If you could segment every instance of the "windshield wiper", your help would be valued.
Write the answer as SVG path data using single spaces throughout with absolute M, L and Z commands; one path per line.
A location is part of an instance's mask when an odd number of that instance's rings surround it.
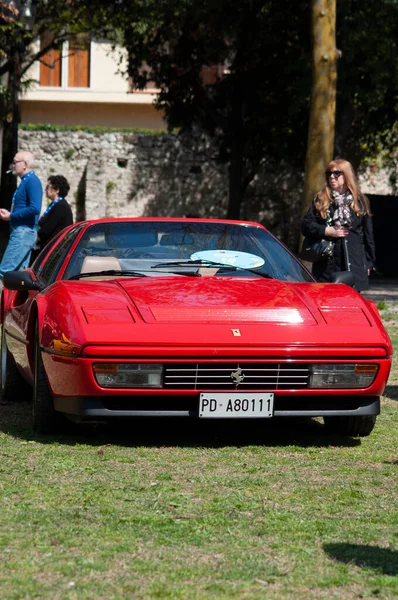
M 262 272 L 254 268 L 247 268 L 247 267 L 231 265 L 205 259 L 200 259 L 198 260 L 192 260 L 169 262 L 161 263 L 151 266 L 152 269 L 156 268 L 171 267 L 180 267 L 197 265 L 199 269 L 199 267 L 204 267 L 208 266 L 220 269 L 224 269 L 233 271 L 240 270 L 244 270 L 255 274 L 261 276 L 259 277 L 274 279 L 274 278 L 270 273 Z
M 71 280 L 76 280 L 89 277 L 96 276 L 117 276 L 148 277 L 148 275 L 145 275 L 143 271 L 121 270 L 107 270 L 105 271 L 91 272 L 81 273 L 73 276 L 68 279 Z M 183 272 L 179 271 L 168 271 L 171 273 L 178 275 L 197 277 L 201 277 L 201 274 L 196 271 Z M 163 274 L 163 271 L 158 271 Z
M 171 270 L 168 272 L 176 275 L 198 277 L 202 277 L 202 275 L 197 271 L 175 271 Z
M 150 267 L 153 269 L 157 268 L 170 267 L 175 267 L 206 266 L 208 265 L 214 267 L 220 267 L 218 268 L 224 267 L 236 269 L 235 266 L 217 262 L 209 260 L 200 259 L 198 260 L 190 260 L 170 262 L 159 263 Z
M 80 273 L 69 278 L 69 280 L 77 280 L 81 278 L 85 278 L 95 276 L 123 276 L 144 277 L 148 276 L 142 273 L 142 272 L 126 270 L 103 270 L 101 271 Z

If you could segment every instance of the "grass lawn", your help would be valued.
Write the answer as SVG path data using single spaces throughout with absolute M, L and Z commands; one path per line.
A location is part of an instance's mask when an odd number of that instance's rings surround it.
M 67 436 L 47 438 L 34 435 L 28 425 L 30 406 L 25 400 L 0 408 L 0 600 L 19 599 L 212 599 L 394 599 L 398 597 L 397 439 L 398 363 L 396 359 L 375 430 L 368 438 L 359 439 L 325 435 L 321 421 L 268 421 L 261 426 L 250 422 L 243 428 L 232 423 L 222 429 L 215 423 L 141 421 L 98 431 L 79 429 Z M 387 326 L 394 343 L 398 348 L 398 326 Z

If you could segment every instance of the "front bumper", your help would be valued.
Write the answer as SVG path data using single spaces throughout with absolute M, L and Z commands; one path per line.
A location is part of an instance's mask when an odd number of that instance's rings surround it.
M 54 399 L 55 409 L 66 414 L 76 421 L 89 421 L 106 420 L 117 417 L 172 417 L 199 418 L 199 394 L 192 396 L 167 396 L 163 395 L 127 396 L 108 396 L 58 397 Z M 274 406 L 274 417 L 305 417 L 378 415 L 380 411 L 380 398 L 376 396 L 344 396 L 340 395 L 332 396 L 317 395 L 305 396 L 295 396 L 275 395 Z
M 139 390 L 100 388 L 93 374 L 93 364 L 102 361 L 162 362 L 174 368 L 175 364 L 190 365 L 195 362 L 219 365 L 223 362 L 231 363 L 227 379 L 231 380 L 231 373 L 236 368 L 237 360 L 225 356 L 216 358 L 204 357 L 187 358 L 182 355 L 178 358 L 134 356 L 127 352 L 122 356 L 116 352 L 112 355 L 108 350 L 108 355 L 88 357 L 67 357 L 43 352 L 42 355 L 56 410 L 64 413 L 76 420 L 105 420 L 115 417 L 178 417 L 199 418 L 199 396 L 202 391 L 244 391 L 239 388 L 229 389 L 223 384 L 215 388 L 210 380 L 203 387 L 203 381 L 188 381 L 177 388 L 172 380 L 160 389 Z M 380 398 L 385 388 L 391 366 L 391 357 L 377 355 L 376 349 L 371 349 L 366 354 L 361 352 L 349 355 L 342 351 L 340 355 L 295 357 L 255 357 L 256 361 L 265 364 L 280 364 L 276 370 L 282 378 L 270 380 L 267 386 L 259 382 L 251 382 L 248 391 L 267 392 L 274 393 L 274 417 L 304 417 L 377 415 L 380 411 Z M 356 362 L 378 364 L 378 372 L 372 384 L 367 389 L 311 389 L 306 382 L 303 386 L 300 371 L 298 379 L 290 373 L 286 373 L 285 367 L 295 367 L 295 372 L 309 364 L 323 362 L 349 363 Z M 253 356 L 246 356 L 238 360 L 244 371 L 247 364 L 253 361 Z

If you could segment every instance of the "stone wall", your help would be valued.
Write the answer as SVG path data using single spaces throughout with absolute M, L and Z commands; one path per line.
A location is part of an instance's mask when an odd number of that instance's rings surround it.
M 219 164 L 208 140 L 164 134 L 158 135 L 115 133 L 102 133 L 37 131 L 21 130 L 19 137 L 20 150 L 30 150 L 36 157 L 35 169 L 44 186 L 48 175 L 63 174 L 71 185 L 69 200 L 76 220 L 106 217 L 145 216 L 174 216 L 197 215 L 201 217 L 223 218 L 226 214 L 228 198 L 228 176 L 226 166 Z M 295 176 L 284 171 L 281 165 L 271 167 L 264 161 L 263 172 L 258 175 L 248 191 L 242 211 L 242 218 L 262 222 L 288 243 L 294 243 L 302 189 L 301 175 Z
M 20 130 L 20 148 L 32 151 L 36 158 L 36 171 L 44 185 L 49 175 L 60 174 L 66 176 L 71 186 L 69 198 L 76 220 L 106 217 L 145 216 L 184 216 L 189 214 L 204 217 L 225 217 L 228 198 L 228 178 L 226 166 L 218 164 L 213 150 L 208 140 L 164 134 L 158 135 L 119 133 L 103 133 L 35 131 Z M 291 172 L 282 165 L 265 160 L 262 169 L 249 188 L 241 213 L 243 219 L 262 222 L 294 249 L 300 220 L 300 206 L 303 190 L 303 174 Z M 388 181 L 388 175 L 381 172 L 364 174 L 361 181 L 365 193 L 392 193 Z
M 81 132 L 54 132 L 21 130 L 19 149 L 29 149 L 36 157 L 35 169 L 43 184 L 50 174 L 64 174 L 71 186 L 69 197 L 76 218 L 89 218 L 139 216 L 180 216 L 190 213 L 211 216 L 224 216 L 227 199 L 227 180 L 225 167 L 215 164 L 209 145 L 205 142 L 192 143 L 172 135 L 156 135 L 113 133 L 96 134 Z

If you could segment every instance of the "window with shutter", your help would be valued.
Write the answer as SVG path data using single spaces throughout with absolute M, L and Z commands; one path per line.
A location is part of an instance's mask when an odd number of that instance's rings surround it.
M 40 60 L 40 86 L 61 87 L 62 79 L 62 52 L 61 47 L 50 49 L 47 53 L 42 56 Z M 48 32 L 42 34 L 40 38 L 40 49 L 42 50 L 52 42 L 52 34 Z
M 90 87 L 90 38 L 89 34 L 78 34 L 69 40 L 68 63 L 68 87 Z

